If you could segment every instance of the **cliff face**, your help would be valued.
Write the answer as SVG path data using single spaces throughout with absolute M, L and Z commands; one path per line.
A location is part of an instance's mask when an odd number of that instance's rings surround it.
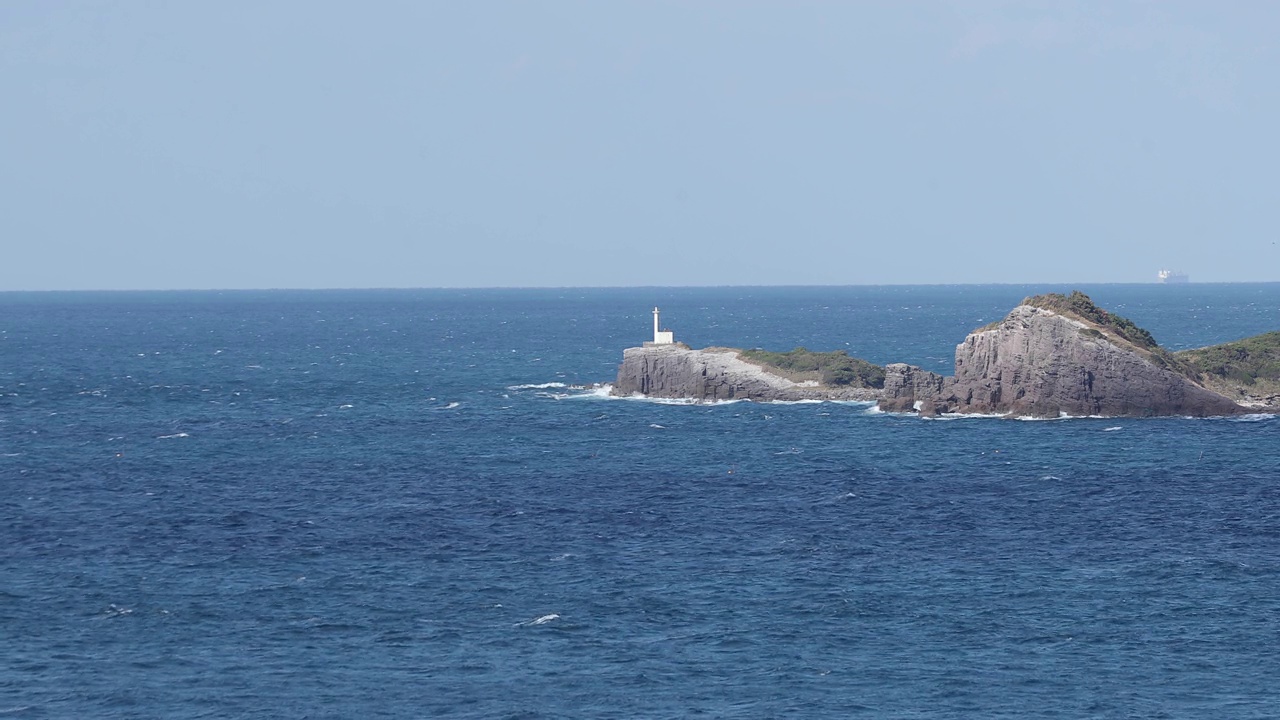
M 816 399 L 873 400 L 880 395 L 875 389 L 839 388 L 794 382 L 739 358 L 737 351 L 727 349 L 713 350 L 693 350 L 677 344 L 626 348 L 612 391 L 613 395 L 626 396 L 638 394 L 650 397 L 687 399 L 697 401 L 717 401 L 746 399 L 758 401 Z
M 1063 413 L 1076 416 L 1216 416 L 1247 412 L 1243 407 L 1166 367 L 1158 348 L 1144 348 L 1126 340 L 1105 325 L 1024 303 L 996 325 L 971 333 L 956 349 L 954 377 L 944 378 L 903 364 L 886 367 L 886 390 L 880 406 L 889 411 L 904 411 L 919 404 L 920 413 L 1009 413 L 1026 416 L 1056 417 Z

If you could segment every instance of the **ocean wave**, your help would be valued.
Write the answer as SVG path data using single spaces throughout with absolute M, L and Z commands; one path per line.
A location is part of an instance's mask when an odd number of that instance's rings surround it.
M 561 618 L 560 614 L 555 613 L 545 615 L 523 622 L 517 624 L 518 627 L 523 627 L 543 625 Z
M 559 400 L 600 400 L 642 402 L 661 405 L 701 406 L 714 406 L 734 404 L 747 401 L 743 399 L 737 399 L 706 401 L 688 398 L 667 398 L 653 397 L 636 394 L 624 396 L 611 394 L 614 386 L 607 384 L 585 388 L 569 387 L 566 392 L 541 392 L 536 396 Z
M 736 404 L 749 401 L 742 399 L 713 400 L 709 401 L 684 398 L 657 398 L 635 395 L 618 399 L 645 402 L 649 402 L 654 404 L 667 405 L 708 406 L 720 406 Z
M 805 399 L 793 400 L 774 400 L 766 401 L 761 404 L 776 405 L 794 405 L 817 404 L 821 404 L 828 401 L 820 399 L 806 398 Z
M 1275 419 L 1277 415 L 1273 413 L 1253 413 L 1242 415 L 1225 418 L 1232 422 L 1263 422 Z
M 545 382 L 547 383 L 530 384 L 526 384 L 507 386 L 506 389 L 514 391 L 523 390 L 540 389 L 563 388 L 567 387 L 566 383 L 558 382 Z
M 183 438 L 190 437 L 189 433 L 182 432 L 174 434 L 159 436 L 157 436 L 157 439 L 164 439 Z

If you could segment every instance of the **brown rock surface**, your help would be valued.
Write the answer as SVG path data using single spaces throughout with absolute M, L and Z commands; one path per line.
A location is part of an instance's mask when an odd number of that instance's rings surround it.
M 1214 416 L 1238 414 L 1248 411 L 1233 401 L 1194 382 L 1168 363 L 1164 351 L 1131 342 L 1109 327 L 1072 314 L 1023 303 L 1000 322 L 970 334 L 956 349 L 954 377 L 943 378 L 909 366 L 888 365 L 882 409 L 900 412 L 919 403 L 920 412 L 999 413 L 1038 417 L 1079 416 Z
M 807 399 L 873 401 L 879 397 L 879 390 L 799 383 L 769 372 L 758 365 L 741 360 L 734 349 L 714 349 L 696 350 L 677 344 L 626 348 L 611 394 L 622 396 L 638 395 L 706 402 L 746 399 L 760 401 L 790 401 Z

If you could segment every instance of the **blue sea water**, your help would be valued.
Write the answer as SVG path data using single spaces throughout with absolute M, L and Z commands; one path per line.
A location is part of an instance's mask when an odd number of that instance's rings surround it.
M 907 361 L 946 373 L 966 331 L 1001 317 L 1024 296 L 1057 287 L 1053 286 L 209 292 L 0 294 L 0 718 L 353 717 L 1270 718 L 1280 710 L 1280 422 L 1267 414 L 1233 419 L 922 420 L 843 403 L 681 405 L 605 397 L 569 386 L 612 379 L 623 348 L 647 339 L 655 303 L 678 338 L 691 344 L 846 350 L 876 362 Z M 1098 303 L 1130 317 L 1174 350 L 1224 341 L 1280 327 L 1280 285 L 1085 286 Z

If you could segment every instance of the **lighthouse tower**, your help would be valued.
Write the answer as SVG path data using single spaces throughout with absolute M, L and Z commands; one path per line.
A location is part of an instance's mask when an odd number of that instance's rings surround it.
M 674 343 L 673 332 L 668 330 L 664 331 L 660 330 L 659 315 L 659 308 L 655 307 L 653 311 L 654 321 L 654 334 L 653 345 L 669 345 Z

